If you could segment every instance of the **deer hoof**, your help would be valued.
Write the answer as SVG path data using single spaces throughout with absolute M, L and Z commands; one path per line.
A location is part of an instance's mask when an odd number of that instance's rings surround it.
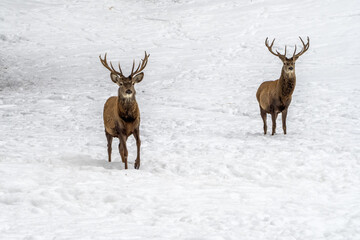
M 134 167 L 135 169 L 139 169 L 140 165 L 140 163 L 136 162 L 135 161 Z

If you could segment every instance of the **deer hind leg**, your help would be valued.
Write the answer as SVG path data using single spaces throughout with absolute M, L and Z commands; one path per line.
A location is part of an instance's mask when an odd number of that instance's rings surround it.
M 260 106 L 260 113 L 263 120 L 263 125 L 264 135 L 266 135 L 267 131 L 267 122 L 266 124 L 267 117 L 266 113 Z
M 287 111 L 287 107 L 284 111 L 283 109 L 282 116 L 282 126 L 284 134 L 288 133 L 286 131 L 286 125 Z
M 107 144 L 108 158 L 108 162 L 111 162 L 111 156 L 112 148 L 112 144 L 113 136 L 112 136 L 108 133 L 107 133 L 105 129 L 105 132 L 107 140 Z
M 127 158 L 128 156 L 128 152 L 126 144 L 126 137 L 122 136 L 119 136 L 120 141 L 119 145 L 119 149 L 120 155 L 122 159 L 122 162 L 125 163 L 125 169 L 128 169 Z
M 137 128 L 135 129 L 133 134 L 136 141 L 137 149 L 137 157 L 135 161 L 134 167 L 135 169 L 139 169 L 140 165 L 140 149 L 141 143 L 139 131 L 139 128 Z
M 271 113 L 272 119 L 272 135 L 274 135 L 276 131 L 276 121 L 278 114 L 278 113 L 273 112 Z

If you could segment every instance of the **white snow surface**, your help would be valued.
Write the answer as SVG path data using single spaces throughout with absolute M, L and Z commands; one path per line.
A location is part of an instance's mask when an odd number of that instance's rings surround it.
M 175 239 L 318 240 L 360 240 L 360 129 L 359 125 L 360 19 L 360 2 L 356 0 L 291 1 L 287 0 L 218 1 L 206 0 L 121 0 L 89 1 L 1 0 L 0 8 L 0 239 Z M 109 71 L 101 65 L 98 56 L 107 52 L 109 61 L 121 62 L 123 70 L 129 73 L 133 59 L 140 60 L 145 50 L 151 54 L 143 81 L 136 86 L 141 115 L 141 170 L 132 169 L 136 154 L 135 141 L 131 136 L 128 141 L 130 170 L 125 170 L 117 149 L 118 139 L 113 142 L 113 162 L 108 164 L 102 112 L 106 98 L 117 94 L 117 86 L 110 80 Z M 299 36 L 310 36 L 310 49 L 296 62 L 297 83 L 288 115 L 288 135 L 283 135 L 279 116 L 276 136 L 263 135 L 262 123 L 255 95 L 258 86 L 264 81 L 278 79 L 283 64 L 264 47 L 265 37 L 276 38 L 275 48 L 282 52 L 286 43 L 290 54 L 296 44 L 301 47 Z M 270 115 L 267 122 L 271 129 Z

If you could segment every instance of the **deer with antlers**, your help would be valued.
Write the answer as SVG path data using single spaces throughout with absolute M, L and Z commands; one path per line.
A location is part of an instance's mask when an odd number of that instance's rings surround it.
M 309 37 L 307 37 L 307 43 L 305 44 L 301 37 L 299 37 L 302 43 L 303 47 L 300 52 L 296 53 L 296 46 L 293 54 L 291 58 L 286 58 L 286 45 L 285 48 L 285 52 L 282 56 L 278 51 L 274 52 L 272 49 L 275 39 L 272 42 L 269 47 L 268 38 L 265 39 L 265 44 L 269 51 L 274 55 L 280 58 L 283 63 L 280 79 L 273 81 L 267 81 L 262 83 L 259 87 L 256 94 L 257 101 L 259 102 L 260 112 L 261 118 L 262 116 L 264 127 L 263 125 L 264 134 L 268 133 L 267 132 L 267 124 L 266 122 L 267 114 L 271 114 L 272 120 L 272 135 L 276 134 L 275 133 L 276 125 L 276 120 L 279 113 L 282 113 L 282 125 L 284 134 L 286 134 L 286 120 L 288 108 L 291 102 L 296 83 L 295 68 L 295 61 L 303 54 L 309 49 Z
M 111 162 L 112 141 L 115 136 L 120 139 L 119 150 L 122 161 L 125 165 L 125 169 L 128 169 L 128 164 L 127 160 L 128 156 L 128 152 L 126 144 L 127 138 L 131 135 L 133 135 L 136 141 L 137 149 L 137 156 L 134 165 L 135 170 L 140 168 L 140 145 L 141 145 L 139 128 L 140 124 L 140 114 L 138 105 L 135 98 L 136 92 L 134 86 L 137 83 L 141 82 L 144 76 L 143 71 L 147 64 L 149 55 L 148 56 L 145 50 L 145 57 L 141 61 L 134 72 L 135 61 L 134 59 L 131 74 L 127 77 L 124 76 L 119 63 L 119 71 L 115 70 L 111 62 L 110 63 L 110 68 L 106 59 L 107 53 L 103 59 L 99 56 L 102 65 L 110 71 L 110 79 L 119 86 L 118 91 L 118 97 L 113 96 L 108 99 L 105 104 L 104 107 L 103 117 L 107 141 L 108 161 Z

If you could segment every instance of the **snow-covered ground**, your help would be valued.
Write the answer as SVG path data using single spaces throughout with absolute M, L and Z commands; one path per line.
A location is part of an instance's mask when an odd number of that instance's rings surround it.
M 360 239 L 360 141 L 359 112 L 360 30 L 360 4 L 358 0 L 324 0 L 320 1 L 256 0 L 239 1 L 185 0 L 88 1 L 0 0 L 0 239 L 185 239 L 306 240 L 310 239 L 353 240 Z M 117 86 L 111 82 L 108 71 L 100 63 L 98 56 L 108 51 L 108 58 L 116 63 L 120 60 L 124 71 L 129 72 L 133 60 L 142 58 L 145 50 L 151 54 L 143 81 L 136 86 L 141 115 L 142 163 L 140 171 L 132 168 L 137 153 L 134 138 L 128 139 L 130 169 L 125 171 L 117 150 L 117 138 L 113 144 L 113 163 L 107 163 L 106 141 L 102 119 L 102 107 L 107 98 L 117 93 Z M 260 82 L 279 78 L 281 61 L 270 54 L 264 45 L 265 37 L 276 38 L 275 47 L 282 52 L 286 43 L 290 53 L 295 43 L 301 46 L 298 36 L 310 36 L 310 49 L 296 63 L 297 84 L 288 116 L 288 134 L 283 136 L 279 117 L 276 136 L 262 135 L 262 123 L 255 94 Z

